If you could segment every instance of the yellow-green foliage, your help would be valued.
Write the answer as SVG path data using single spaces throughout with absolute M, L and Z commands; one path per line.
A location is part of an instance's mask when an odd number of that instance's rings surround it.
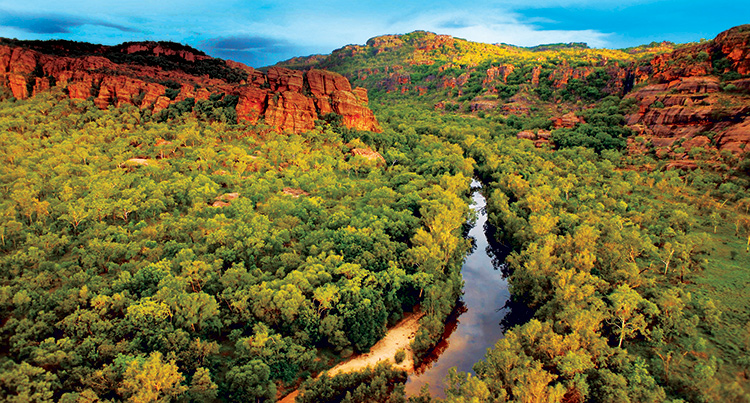
M 348 131 L 321 126 L 301 135 L 275 132 L 267 127 L 203 122 L 185 114 L 163 123 L 154 123 L 150 112 L 131 107 L 101 111 L 89 101 L 74 101 L 54 91 L 29 100 L 0 102 L 0 303 L 2 310 L 0 399 L 56 399 L 175 400 L 213 396 L 229 401 L 275 398 L 275 388 L 330 365 L 316 360 L 317 350 L 368 350 L 403 312 L 419 303 L 433 308 L 425 320 L 441 323 L 460 293 L 460 263 L 468 245 L 461 235 L 461 225 L 468 218 L 467 191 L 473 167 L 460 148 L 436 137 Z M 351 155 L 352 147 L 370 147 L 384 154 L 386 164 Z M 417 343 L 427 350 L 443 331 L 422 333 Z

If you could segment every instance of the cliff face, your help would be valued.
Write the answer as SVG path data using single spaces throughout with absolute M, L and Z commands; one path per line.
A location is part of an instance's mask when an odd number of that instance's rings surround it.
M 627 117 L 629 126 L 653 144 L 658 153 L 680 155 L 679 148 L 687 151 L 696 146 L 706 147 L 711 146 L 736 153 L 750 152 L 750 79 L 746 77 L 750 72 L 750 24 L 731 29 L 720 34 L 712 41 L 684 47 L 673 52 L 655 57 L 647 64 L 636 68 L 636 74 L 645 78 L 648 85 L 636 89 L 626 96 L 637 101 L 638 110 Z
M 341 114 L 344 126 L 361 130 L 381 131 L 377 121 L 367 106 L 367 91 L 361 88 L 352 89 L 346 78 L 333 72 L 314 70 L 306 73 L 282 68 L 271 68 L 266 74 L 239 63 L 214 59 L 190 48 L 151 42 L 122 44 L 116 47 L 89 45 L 83 50 L 68 43 L 30 44 L 9 41 L 0 43 L 0 85 L 7 87 L 17 99 L 25 99 L 58 85 L 70 98 L 83 99 L 93 97 L 96 105 L 103 109 L 112 106 L 131 105 L 157 113 L 173 104 L 191 98 L 197 101 L 206 100 L 213 94 L 235 95 L 240 98 L 236 107 L 238 120 L 254 123 L 262 121 L 281 130 L 299 133 L 313 128 L 316 120 L 329 113 Z

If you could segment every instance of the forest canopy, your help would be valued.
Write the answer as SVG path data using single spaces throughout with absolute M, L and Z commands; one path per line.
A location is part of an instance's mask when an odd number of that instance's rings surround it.
M 426 350 L 442 333 L 442 323 L 460 292 L 460 263 L 467 247 L 460 228 L 469 217 L 466 194 L 474 165 L 461 148 L 434 137 L 405 133 L 382 134 L 335 131 L 327 124 L 300 135 L 282 134 L 264 126 L 253 127 L 200 120 L 187 113 L 158 124 L 148 112 L 129 107 L 100 110 L 90 102 L 72 101 L 51 91 L 26 102 L 7 100 L 0 103 L 0 128 L 2 148 L 0 221 L 2 333 L 0 395 L 4 399 L 73 400 L 94 398 L 115 400 L 187 397 L 199 401 L 217 396 L 226 400 L 275 399 L 276 391 L 355 352 L 366 352 L 403 313 L 420 303 L 427 314 L 415 348 Z M 352 154 L 355 147 L 381 151 L 385 161 Z

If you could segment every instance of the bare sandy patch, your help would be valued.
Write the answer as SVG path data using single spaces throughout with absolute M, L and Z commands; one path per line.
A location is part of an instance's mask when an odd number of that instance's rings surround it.
M 368 366 L 374 366 L 378 363 L 385 360 L 391 362 L 394 368 L 402 369 L 410 373 L 414 371 L 414 357 L 410 345 L 411 341 L 415 338 L 416 333 L 419 328 L 418 320 L 425 314 L 421 312 L 416 313 L 406 313 L 404 317 L 395 325 L 388 330 L 384 338 L 372 346 L 369 353 L 353 356 L 348 360 L 339 364 L 328 371 L 330 376 L 340 373 L 354 372 L 363 369 Z M 406 357 L 400 364 L 396 364 L 394 356 L 401 348 L 405 351 Z
M 339 364 L 327 371 L 328 375 L 331 376 L 341 373 L 355 372 L 363 369 L 369 366 L 373 366 L 382 361 L 387 361 L 391 363 L 394 368 L 402 369 L 411 374 L 414 370 L 414 356 L 410 346 L 416 335 L 419 325 L 418 321 L 424 315 L 423 311 L 422 312 L 406 313 L 404 317 L 395 325 L 387 330 L 385 337 L 371 347 L 370 352 L 365 354 L 354 355 L 348 360 Z M 281 403 L 293 403 L 300 391 L 296 390 L 291 393 L 279 401 Z M 395 363 L 395 354 L 403 349 L 406 354 L 405 359 L 399 364 Z

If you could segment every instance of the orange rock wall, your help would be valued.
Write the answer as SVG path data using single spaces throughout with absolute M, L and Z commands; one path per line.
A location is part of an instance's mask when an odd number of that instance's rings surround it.
M 9 88 L 15 98 L 26 99 L 48 89 L 53 85 L 62 87 L 72 99 L 87 99 L 92 96 L 95 104 L 102 109 L 112 106 L 134 105 L 157 113 L 175 103 L 186 99 L 207 100 L 213 92 L 239 96 L 237 111 L 238 120 L 251 123 L 264 122 L 281 130 L 299 133 L 312 129 L 316 120 L 329 113 L 338 113 L 347 127 L 362 130 L 381 131 L 377 121 L 367 106 L 367 91 L 362 88 L 352 89 L 348 79 L 338 74 L 322 70 L 300 71 L 272 67 L 264 74 L 240 63 L 228 62 L 229 67 L 239 68 L 248 73 L 248 80 L 237 85 L 216 79 L 193 76 L 181 71 L 165 71 L 157 67 L 117 64 L 102 56 L 64 57 L 49 55 L 18 46 L 0 45 L 0 85 Z M 151 43 L 126 45 L 121 51 L 127 53 L 150 52 L 156 56 L 177 56 L 188 62 L 210 58 L 187 51 L 170 49 Z M 173 101 L 164 95 L 167 88 L 158 82 L 173 81 L 181 83 L 180 94 Z
M 747 101 L 750 80 L 746 78 L 725 82 L 713 74 L 723 74 L 733 71 L 743 75 L 750 74 L 750 24 L 728 30 L 720 34 L 712 41 L 681 48 L 673 52 L 657 56 L 647 65 L 638 67 L 637 75 L 650 84 L 628 94 L 627 98 L 636 99 L 638 110 L 626 117 L 628 125 L 639 134 L 650 140 L 660 154 L 674 152 L 677 144 L 686 151 L 693 147 L 714 146 L 721 150 L 726 150 L 740 154 L 750 150 L 750 105 Z M 714 71 L 714 61 L 725 57 L 729 63 L 725 71 Z M 725 91 L 723 87 L 734 85 L 736 91 Z

